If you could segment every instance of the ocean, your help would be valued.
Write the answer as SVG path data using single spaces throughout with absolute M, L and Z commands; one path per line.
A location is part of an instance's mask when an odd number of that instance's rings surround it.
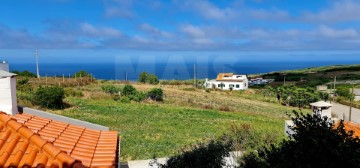
M 185 63 L 157 63 L 153 64 L 141 63 L 130 63 L 126 64 L 122 63 L 43 63 L 39 64 L 40 76 L 61 76 L 63 75 L 67 76 L 72 75 L 80 70 L 84 70 L 92 74 L 96 79 L 117 80 L 126 80 L 124 79 L 135 81 L 140 73 L 144 71 L 157 75 L 161 79 L 165 80 L 174 79 L 182 80 L 194 78 L 194 63 L 187 62 Z M 196 75 L 198 79 L 209 78 L 216 78 L 217 74 L 221 72 L 232 72 L 238 74 L 254 74 L 285 70 L 290 70 L 322 66 L 333 65 L 339 65 L 360 64 L 360 62 L 348 61 L 323 61 L 321 62 L 317 61 L 313 62 L 311 61 L 273 62 L 265 62 L 254 61 L 250 62 L 239 62 L 233 63 L 229 62 L 217 63 L 210 62 L 204 63 L 196 63 Z M 35 63 L 12 63 L 10 66 L 10 70 L 17 70 L 21 71 L 26 70 L 36 73 L 36 67 Z

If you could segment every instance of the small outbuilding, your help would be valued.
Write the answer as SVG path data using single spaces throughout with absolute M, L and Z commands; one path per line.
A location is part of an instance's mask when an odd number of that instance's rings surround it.
M 333 120 L 331 121 L 334 122 L 338 120 L 339 119 L 333 118 L 331 118 L 332 104 L 323 101 L 319 101 L 310 104 L 311 107 L 313 112 L 315 113 L 319 113 L 321 116 L 322 117 L 326 117 Z M 292 129 L 295 126 L 292 120 L 285 120 L 285 134 L 289 136 L 295 133 L 294 132 Z
M 317 101 L 319 102 L 311 103 L 310 105 L 314 113 L 320 113 L 321 116 L 324 117 L 326 116 L 327 118 L 331 118 L 332 104 L 322 101 Z

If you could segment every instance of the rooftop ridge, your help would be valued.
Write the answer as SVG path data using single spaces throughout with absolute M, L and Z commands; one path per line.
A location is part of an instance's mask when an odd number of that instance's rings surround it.
M 16 119 L 12 118 L 7 114 L 3 112 L 0 112 L 0 120 L 4 125 L 4 127 L 9 127 L 12 132 L 16 133 L 16 135 L 20 140 L 20 137 L 24 138 L 24 140 L 35 146 L 39 152 L 42 151 L 44 152 L 46 156 L 61 163 L 63 168 L 64 167 L 77 167 L 75 168 L 85 167 L 81 162 L 81 161 L 74 158 L 70 156 L 64 151 L 62 151 L 59 147 L 55 146 L 52 142 L 47 141 L 41 137 L 38 133 L 36 133 L 31 130 L 26 126 L 24 124 L 18 123 Z M 14 146 L 13 145 L 8 148 L 11 152 L 14 149 L 10 149 Z M 13 140 L 12 140 L 11 142 L 18 142 Z M 6 163 L 0 163 L 0 164 L 4 165 Z M 9 156 L 12 153 L 8 153 Z

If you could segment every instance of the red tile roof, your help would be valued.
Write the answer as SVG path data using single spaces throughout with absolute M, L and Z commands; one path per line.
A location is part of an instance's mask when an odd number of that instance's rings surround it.
M 351 129 L 354 133 L 353 136 L 356 137 L 356 136 L 360 138 L 360 124 L 356 124 L 351 122 L 344 122 L 344 124 L 345 130 L 350 131 Z
M 11 166 L 18 167 L 28 166 L 29 167 L 49 166 L 62 167 L 116 167 L 118 160 L 118 133 L 115 131 L 99 131 L 73 125 L 27 114 L 18 114 L 12 117 L 2 112 L 0 114 L 0 167 L 7 167 Z

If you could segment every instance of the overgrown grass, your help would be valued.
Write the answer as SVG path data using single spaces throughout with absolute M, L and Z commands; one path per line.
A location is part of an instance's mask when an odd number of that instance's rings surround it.
M 158 157 L 163 157 L 173 155 L 180 149 L 188 145 L 194 144 L 197 142 L 217 138 L 225 133 L 229 133 L 230 126 L 234 123 L 237 124 L 249 124 L 253 126 L 256 135 L 260 137 L 268 133 L 272 133 L 279 142 L 284 136 L 283 129 L 283 120 L 254 114 L 227 112 L 222 112 L 214 110 L 207 110 L 163 104 L 146 104 L 138 103 L 124 104 L 109 100 L 98 100 L 75 98 L 71 97 L 66 100 L 77 107 L 69 109 L 54 112 L 63 115 L 110 127 L 111 130 L 118 130 L 121 137 L 121 160 L 148 159 L 155 155 Z

